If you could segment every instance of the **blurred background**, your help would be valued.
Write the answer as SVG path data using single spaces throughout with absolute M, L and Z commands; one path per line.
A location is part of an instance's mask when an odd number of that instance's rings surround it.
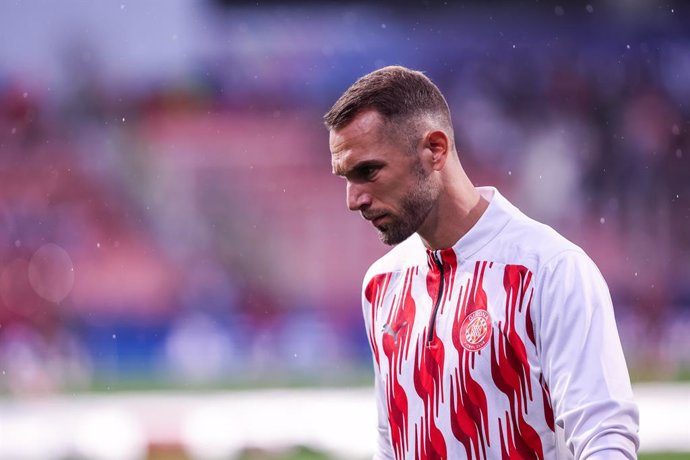
M 440 87 L 452 108 L 462 162 L 477 185 L 494 185 L 528 215 L 547 223 L 584 248 L 598 264 L 611 289 L 622 341 L 637 393 L 657 408 L 690 409 L 690 325 L 690 8 L 683 2 L 628 1 L 556 2 L 306 2 L 297 3 L 206 0 L 86 1 L 8 0 L 0 3 L 0 457 L 8 458 L 366 458 L 373 446 L 373 422 L 359 434 L 342 435 L 371 415 L 371 357 L 361 319 L 360 286 L 366 267 L 387 250 L 367 223 L 346 209 L 344 183 L 331 175 L 328 136 L 320 118 L 343 91 L 360 76 L 384 65 L 399 64 L 425 71 Z M 690 449 L 687 443 L 647 437 L 644 453 Z M 285 428 L 298 415 L 311 414 L 309 440 Z M 690 438 L 685 419 L 678 436 Z

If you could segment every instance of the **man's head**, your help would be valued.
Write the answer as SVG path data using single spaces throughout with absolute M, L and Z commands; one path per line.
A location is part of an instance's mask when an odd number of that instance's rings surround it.
M 438 87 L 421 72 L 398 66 L 387 66 L 363 76 L 347 89 L 324 116 L 325 125 L 329 131 L 337 131 L 349 124 L 358 114 L 369 109 L 380 113 L 386 123 L 386 128 L 391 136 L 397 136 L 399 140 L 409 139 L 412 148 L 416 147 L 416 142 L 420 139 L 414 139 L 421 129 L 420 122 L 424 119 L 432 119 L 445 128 L 452 137 L 452 126 L 450 112 L 446 101 Z
M 455 153 L 449 109 L 443 96 L 436 86 L 420 72 L 392 65 L 373 72 L 359 79 L 343 94 L 324 117 L 326 126 L 329 130 L 333 172 L 347 180 L 347 202 L 349 209 L 358 211 L 377 228 L 383 242 L 390 245 L 400 243 L 421 227 L 434 208 L 442 189 L 440 172 L 450 153 Z

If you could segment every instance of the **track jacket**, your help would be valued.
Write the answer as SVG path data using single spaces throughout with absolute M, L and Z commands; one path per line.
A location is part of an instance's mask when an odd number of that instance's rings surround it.
M 528 218 L 491 187 L 478 190 L 491 203 L 476 225 L 451 248 L 434 251 L 427 250 L 416 233 L 373 264 L 364 278 L 362 299 L 364 318 L 374 360 L 379 434 L 376 459 L 635 459 L 638 445 L 638 416 L 614 318 L 609 290 L 596 266 L 582 250 L 549 227 Z

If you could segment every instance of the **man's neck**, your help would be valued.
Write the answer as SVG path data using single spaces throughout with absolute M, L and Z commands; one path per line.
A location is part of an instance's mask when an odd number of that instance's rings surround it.
M 436 208 L 428 217 L 418 232 L 426 247 L 433 250 L 450 248 L 475 225 L 488 207 L 489 202 L 481 196 L 474 186 L 468 181 L 464 184 L 453 188 L 439 198 Z

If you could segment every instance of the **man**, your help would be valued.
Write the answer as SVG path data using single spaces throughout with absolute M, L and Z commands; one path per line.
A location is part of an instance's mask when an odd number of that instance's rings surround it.
M 329 131 L 333 173 L 346 179 L 347 205 L 373 224 L 384 243 L 397 246 L 370 267 L 363 282 L 363 312 L 374 360 L 379 436 L 376 458 L 417 459 L 577 458 L 582 459 L 634 459 L 638 445 L 638 415 L 615 323 L 609 290 L 595 265 L 582 250 L 548 227 L 528 218 L 491 187 L 474 187 L 462 167 L 456 150 L 449 108 L 439 89 L 421 73 L 393 65 L 359 78 L 338 100 L 324 118 Z

